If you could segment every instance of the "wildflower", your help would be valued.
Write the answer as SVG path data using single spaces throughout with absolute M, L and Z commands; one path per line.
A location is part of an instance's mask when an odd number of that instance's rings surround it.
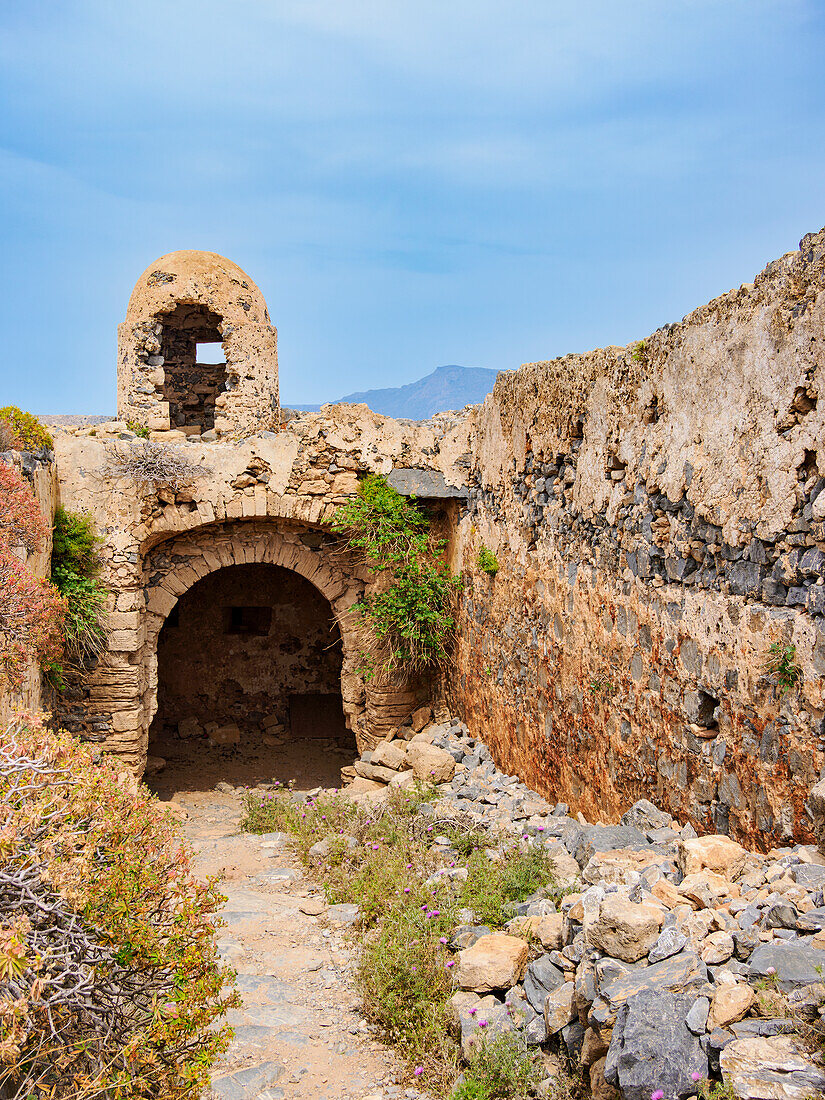
M 703 1079 L 703 1075 L 695 1070 L 691 1075 L 693 1082 L 697 1082 Z
M 775 975 L 776 973 L 776 968 L 772 966 L 770 966 L 769 968 L 768 966 L 766 973 L 769 975 Z
M 478 1026 L 482 1028 L 486 1027 L 488 1024 L 488 1020 L 486 1019 L 479 1019 L 478 1022 Z M 661 1098 L 658 1099 L 661 1100 Z
M 446 945 L 448 941 L 446 937 L 440 937 L 439 941 L 442 945 Z
M 445 963 L 445 967 L 449 969 L 450 968 L 454 967 L 455 964 L 453 960 L 449 960 Z
M 474 1016 L 476 1015 L 477 1011 L 477 1009 L 473 1007 L 468 1010 L 469 1015 Z
M 664 1090 L 658 1089 L 651 1093 L 651 1100 L 663 1100 L 664 1094 Z
M 420 1077 L 424 1072 L 424 1066 L 416 1066 L 413 1072 L 415 1076 Z
M 405 887 L 404 889 L 404 893 L 407 894 L 411 893 L 410 892 L 410 887 Z

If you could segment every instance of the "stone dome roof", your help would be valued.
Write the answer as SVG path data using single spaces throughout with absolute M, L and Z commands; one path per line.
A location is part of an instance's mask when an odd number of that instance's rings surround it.
M 166 254 L 148 266 L 136 283 L 128 304 L 126 321 L 145 320 L 169 312 L 180 302 L 203 304 L 228 321 L 269 324 L 269 317 L 264 297 L 252 279 L 233 262 L 215 253 L 195 250 L 184 250 Z

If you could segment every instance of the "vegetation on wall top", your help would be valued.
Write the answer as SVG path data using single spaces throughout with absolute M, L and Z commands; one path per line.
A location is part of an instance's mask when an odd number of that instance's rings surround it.
M 332 520 L 332 529 L 346 536 L 348 545 L 366 555 L 373 572 L 386 575 L 379 579 L 377 592 L 366 595 L 352 609 L 370 626 L 372 641 L 365 658 L 365 671 L 369 674 L 403 669 L 413 673 L 438 668 L 446 662 L 454 623 L 453 597 L 460 579 L 453 576 L 441 558 L 445 543 L 432 538 L 428 519 L 416 501 L 400 494 L 380 475 L 369 475 L 361 481 L 357 495 L 338 508 Z
M 0 451 L 13 450 L 35 452 L 53 449 L 53 441 L 51 435 L 36 417 L 13 406 L 0 407 Z
M 165 443 L 141 440 L 137 442 L 120 445 L 110 449 L 101 472 L 108 478 L 127 478 L 145 489 L 157 490 L 161 488 L 179 489 L 209 472 L 208 467 L 193 461 L 178 449 Z

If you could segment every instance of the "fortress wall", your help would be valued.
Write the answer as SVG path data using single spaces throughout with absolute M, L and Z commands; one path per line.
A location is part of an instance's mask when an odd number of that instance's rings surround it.
M 591 818 L 613 819 L 640 796 L 647 796 L 702 831 L 720 831 L 761 846 L 811 836 L 804 800 L 823 767 L 825 638 L 825 240 L 825 231 L 805 237 L 799 249 L 770 264 L 751 284 L 731 291 L 639 343 L 533 364 L 500 376 L 493 393 L 475 413 L 470 515 L 459 524 L 457 561 L 471 574 L 461 599 L 456 671 L 449 686 L 450 699 L 488 742 L 502 765 L 551 797 L 565 800 Z M 784 693 L 766 668 L 771 644 L 794 647 L 802 682 Z M 482 542 L 497 554 L 502 568 L 493 580 L 474 563 Z

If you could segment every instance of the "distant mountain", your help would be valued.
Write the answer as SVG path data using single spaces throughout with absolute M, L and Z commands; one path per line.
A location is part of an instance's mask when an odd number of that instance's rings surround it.
M 462 408 L 466 405 L 480 403 L 492 389 L 498 372 L 486 368 L 446 365 L 440 367 L 420 380 L 403 386 L 352 393 L 330 403 L 365 404 L 376 413 L 398 418 L 418 420 L 427 419 L 438 412 Z M 318 411 L 319 405 L 290 405 L 299 411 Z

